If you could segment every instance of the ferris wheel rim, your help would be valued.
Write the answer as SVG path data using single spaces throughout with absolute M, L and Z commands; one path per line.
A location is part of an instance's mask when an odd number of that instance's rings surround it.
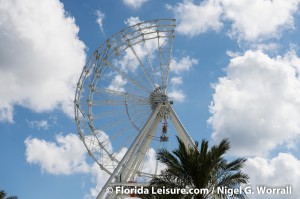
M 92 64 L 88 64 L 92 61 L 93 57 L 97 56 L 100 50 L 106 45 L 106 48 L 102 49 L 104 50 L 111 44 L 110 42 L 118 35 L 122 34 L 128 30 L 132 30 L 135 27 L 139 27 L 143 24 L 148 24 L 154 22 L 156 23 L 160 21 L 171 21 L 175 23 L 175 19 L 158 19 L 156 20 L 151 20 L 136 24 L 125 28 L 113 35 L 100 45 L 94 52 L 90 57 L 87 62 L 83 69 L 76 87 L 75 98 L 74 102 L 75 116 L 76 123 L 80 138 L 83 142 L 89 153 L 102 169 L 109 173 L 111 172 L 107 169 L 106 169 L 104 165 L 99 163 L 96 157 L 94 157 L 93 152 L 89 148 L 84 137 L 85 133 L 83 132 L 81 128 L 80 114 L 92 121 L 92 115 L 85 115 L 80 108 L 80 100 L 82 89 L 83 84 L 88 76 L 89 70 L 91 70 Z M 117 159 L 114 154 L 105 149 L 106 148 L 103 144 L 98 138 L 95 134 L 95 130 L 93 124 L 87 123 L 92 126 L 90 126 L 92 133 L 96 138 L 98 143 L 102 149 L 107 151 L 106 152 L 111 159 L 117 163 L 120 163 Z M 165 86 L 163 82 L 161 86 L 165 90 L 163 91 L 166 96 L 168 85 L 168 78 L 169 74 L 166 74 Z M 128 93 L 124 92 L 124 95 L 128 95 L 133 98 L 136 97 Z M 154 90 L 145 89 L 150 95 Z M 91 85 L 90 89 L 96 91 L 97 91 L 97 88 L 93 88 L 91 87 L 96 85 Z M 103 60 L 105 64 L 111 64 L 107 60 Z M 97 80 L 93 79 L 94 83 L 100 80 L 100 76 Z M 175 28 L 176 24 L 171 24 L 171 26 Z M 147 102 L 149 106 L 149 103 L 145 98 L 145 103 Z M 88 101 L 87 104 L 92 103 L 92 101 Z M 170 55 L 171 57 L 172 50 L 171 48 Z M 131 102 L 135 103 L 138 101 L 133 101 Z M 125 105 L 127 110 L 129 108 Z M 143 103 L 141 100 L 138 102 Z M 140 29 L 136 31 L 142 31 Z M 132 45 L 136 45 L 134 42 Z M 114 67 L 110 66 L 110 69 Z M 153 39 L 152 37 L 148 39 Z M 131 80 L 133 83 L 135 81 Z M 137 97 L 142 97 L 141 95 Z M 117 92 L 121 93 L 120 91 Z M 147 27 L 144 28 L 147 29 Z M 116 69 L 118 68 L 113 68 Z

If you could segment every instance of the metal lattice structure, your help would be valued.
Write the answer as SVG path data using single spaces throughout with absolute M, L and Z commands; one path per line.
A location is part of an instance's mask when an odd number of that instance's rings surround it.
M 170 70 L 170 63 L 172 56 L 172 48 L 174 36 L 175 19 L 161 19 L 136 24 L 123 30 L 106 40 L 93 54 L 85 66 L 78 82 L 75 99 L 75 118 L 79 134 L 87 150 L 102 170 L 108 173 L 110 177 L 96 199 L 109 198 L 121 198 L 126 197 L 114 194 L 109 195 L 105 193 L 106 188 L 118 185 L 139 184 L 147 183 L 153 176 L 158 174 L 158 164 L 155 165 L 155 169 L 147 169 L 145 166 L 150 150 L 155 150 L 159 148 L 165 143 L 170 142 L 168 129 L 170 120 L 176 132 L 186 145 L 193 145 L 193 142 L 176 115 L 171 105 L 172 101 L 168 98 L 168 86 Z

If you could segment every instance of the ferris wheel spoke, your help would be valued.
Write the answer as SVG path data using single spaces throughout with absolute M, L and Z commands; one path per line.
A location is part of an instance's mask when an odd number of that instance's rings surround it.
M 93 120 L 105 119 L 114 117 L 120 114 L 122 112 L 119 110 L 112 110 L 114 111 L 100 112 L 102 113 L 93 114 Z
M 122 128 L 118 131 L 117 132 L 112 134 L 109 138 L 109 139 L 111 142 L 115 141 L 119 138 L 124 136 L 125 132 L 131 132 L 129 131 L 132 130 L 132 126 L 128 125 L 128 126 Z M 130 131 L 133 132 L 135 131 Z
M 151 56 L 153 56 L 153 52 L 150 52 L 147 44 L 146 43 L 146 39 L 144 35 L 143 36 L 143 40 L 144 46 L 146 50 L 147 54 L 147 58 L 150 66 L 149 66 L 153 76 L 155 80 L 155 82 L 158 82 L 158 78 L 156 73 L 154 69 L 152 61 Z
M 137 131 L 136 130 L 131 127 L 133 126 L 128 126 L 121 129 L 115 133 L 111 135 L 109 140 L 112 142 L 118 141 L 122 140 L 122 143 L 120 143 L 120 148 L 128 148 L 133 138 L 137 135 Z
M 166 88 L 165 93 L 167 93 L 169 78 L 170 68 L 170 64 L 172 56 L 172 51 L 173 41 L 174 35 L 174 31 L 173 29 L 170 41 L 170 45 L 167 55 L 167 61 L 166 68 L 167 66 L 166 75 Z
M 94 91 L 97 93 L 101 94 L 104 93 L 110 95 L 121 97 L 124 99 L 132 99 L 136 100 L 145 101 L 147 100 L 144 96 L 132 94 L 133 93 L 119 91 L 106 88 L 98 89 L 96 88 Z
M 156 87 L 154 82 L 150 75 L 149 74 L 144 64 L 141 60 L 132 46 L 131 44 L 130 47 L 138 61 L 140 65 L 140 66 L 143 70 L 148 80 L 151 82 L 153 90 L 155 87 Z
M 107 122 L 100 127 L 102 128 L 98 128 L 96 129 L 100 129 L 105 132 L 109 132 L 110 130 L 115 128 L 115 127 L 120 125 L 125 122 L 128 121 L 127 115 L 126 117 L 119 118 L 117 121 L 109 122 Z
M 152 84 L 152 88 L 155 88 L 155 84 L 148 72 L 144 64 L 141 60 L 140 56 L 136 53 L 138 52 L 136 51 L 131 43 L 130 39 L 127 39 L 127 44 L 131 50 L 138 61 L 140 66 L 143 70 L 143 71 L 147 78 L 151 83 Z M 125 35 L 124 35 L 125 37 L 127 36 Z M 139 41 L 144 41 L 142 40 L 141 40 Z M 142 35 L 141 33 L 140 35 Z
M 98 136 L 99 135 L 95 135 L 95 137 L 91 138 L 90 137 L 90 141 L 91 145 L 90 148 L 92 151 L 97 150 L 103 151 L 106 152 L 101 154 L 106 154 L 106 156 L 107 156 L 113 161 L 118 162 L 118 160 L 117 159 L 113 157 L 112 152 L 107 149 L 110 144 L 109 140 L 107 140 L 101 141 Z M 87 140 L 89 140 L 88 137 Z
M 145 122 L 145 116 L 149 115 L 147 113 L 151 110 L 147 109 L 149 110 L 143 110 L 135 111 L 132 115 L 131 113 L 132 117 L 131 115 L 130 118 L 133 122 L 134 121 L 135 126 L 138 126 L 135 124 L 144 124 Z M 139 129 L 142 127 L 138 127 Z M 128 114 L 130 115 L 129 112 Z
M 161 80 L 161 84 L 164 89 L 165 84 L 164 79 L 164 75 L 163 71 L 164 71 L 162 67 L 163 67 L 161 60 L 162 62 L 162 55 L 160 43 L 159 33 L 157 33 L 157 37 L 158 35 L 157 40 L 158 49 L 159 57 L 159 64 L 160 70 Z
M 106 60 L 105 62 L 109 67 L 122 76 L 131 82 L 139 88 L 148 93 L 152 92 L 151 91 L 151 90 L 145 87 L 141 84 L 139 83 L 131 77 L 126 73 L 122 71 L 116 67 L 114 66 Z
M 101 128 L 104 132 L 109 131 L 112 129 L 115 129 L 115 127 L 121 125 L 119 124 L 125 122 L 123 121 L 128 121 L 128 117 L 124 115 L 124 117 L 123 117 L 118 120 L 114 122 L 108 123 Z M 127 131 L 131 129 L 135 131 L 136 131 L 136 128 L 135 130 L 129 122 L 125 127 L 122 127 L 119 129 L 114 133 L 112 133 L 109 139 L 113 139 L 119 137 L 117 136 L 121 137 Z M 139 122 L 137 123 L 143 123 L 143 120 L 141 120 L 143 118 L 145 121 L 145 112 L 140 112 L 136 114 L 136 118 L 137 117 L 141 119 L 137 121 Z
M 127 103 L 128 104 L 133 103 L 131 104 L 142 105 L 148 105 L 148 100 L 140 101 L 142 100 L 129 100 L 125 102 L 124 100 L 95 100 L 90 103 L 94 106 L 123 106 Z

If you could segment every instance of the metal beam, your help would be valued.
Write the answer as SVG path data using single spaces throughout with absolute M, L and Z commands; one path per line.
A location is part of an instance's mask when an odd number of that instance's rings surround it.
M 137 152 L 137 154 L 135 160 L 134 159 L 133 163 L 130 168 L 133 168 L 132 172 L 130 172 L 128 176 L 125 177 L 127 178 L 126 180 L 133 178 L 136 176 L 138 169 L 140 169 L 141 164 L 143 160 L 144 160 L 148 149 L 151 143 L 152 139 L 154 136 L 157 130 L 158 125 L 161 119 L 160 117 L 157 117 L 154 122 L 151 129 L 150 128 L 149 132 L 142 143 L 140 148 Z
M 169 109 L 170 111 L 169 115 L 172 122 L 175 128 L 176 129 L 180 139 L 183 141 L 186 147 L 194 147 L 195 145 L 194 141 L 191 139 L 190 135 L 189 135 L 179 119 L 175 112 L 171 106 L 172 105 L 169 105 Z
M 133 157 L 138 148 L 138 146 L 142 139 L 143 140 L 147 133 L 149 128 L 150 128 L 154 121 L 158 116 L 157 114 L 158 114 L 161 108 L 161 103 L 157 105 L 157 106 L 153 111 L 151 115 L 148 120 L 139 134 L 135 139 L 133 143 L 128 150 L 114 171 L 109 178 L 106 183 L 103 187 L 96 199 L 103 199 L 107 197 L 107 195 L 105 191 L 115 179 L 117 176 L 117 175 L 121 174 L 123 170 Z M 112 194 L 108 196 L 108 198 L 111 198 L 113 194 Z

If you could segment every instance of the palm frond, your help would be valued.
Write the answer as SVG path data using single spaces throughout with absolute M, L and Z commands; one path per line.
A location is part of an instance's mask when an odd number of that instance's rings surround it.
M 195 147 L 186 147 L 182 140 L 177 136 L 179 147 L 171 152 L 164 149 L 159 150 L 157 154 L 157 159 L 168 167 L 162 172 L 162 174 L 152 179 L 151 186 L 177 188 L 196 188 L 201 189 L 206 188 L 211 191 L 205 195 L 198 195 L 194 198 L 218 198 L 223 199 L 231 198 L 226 194 L 217 194 L 213 192 L 214 188 L 221 186 L 225 186 L 229 188 L 234 188 L 238 187 L 242 184 L 246 184 L 248 182 L 249 176 L 241 171 L 242 168 L 246 160 L 245 158 L 238 158 L 230 162 L 229 162 L 224 158 L 224 154 L 227 153 L 230 148 L 230 143 L 228 139 L 224 139 L 217 145 L 210 147 L 207 140 L 203 139 L 200 146 L 198 142 L 194 142 L 196 143 Z M 232 197 L 239 198 L 246 198 L 245 192 L 240 194 L 236 194 Z M 171 198 L 191 198 L 191 196 L 181 195 L 174 197 Z M 161 196 L 153 196 L 153 198 L 169 198 Z

